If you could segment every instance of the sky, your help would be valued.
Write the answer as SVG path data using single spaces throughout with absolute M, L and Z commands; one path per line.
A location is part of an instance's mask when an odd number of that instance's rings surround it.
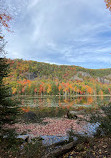
M 7 43 L 6 49 L 7 53 L 6 57 L 13 59 L 18 58 L 26 60 L 31 60 L 48 63 L 62 65 L 60 64 L 81 66 L 87 68 L 95 69 L 102 68 L 111 68 L 111 14 L 105 5 L 104 0 L 94 0 L 92 1 L 86 0 L 28 0 L 0 0 L 1 6 L 8 10 L 13 19 L 10 25 L 13 32 L 7 32 L 3 29 Z

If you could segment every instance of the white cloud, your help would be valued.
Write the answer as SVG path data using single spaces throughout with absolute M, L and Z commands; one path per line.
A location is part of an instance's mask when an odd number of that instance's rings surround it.
M 45 62 L 48 61 L 51 63 L 66 64 L 78 64 L 83 65 L 83 63 L 88 63 L 89 61 L 93 64 L 95 62 L 99 64 L 98 67 L 103 66 L 101 62 L 106 63 L 106 60 L 109 64 L 109 55 L 111 48 L 111 30 L 110 26 L 111 18 L 109 11 L 105 9 L 105 5 L 104 1 L 98 0 L 94 0 L 89 2 L 88 0 L 77 0 L 79 1 L 71 0 L 24 0 L 24 4 L 22 0 L 16 1 L 10 0 L 7 4 L 11 5 L 11 1 L 15 3 L 19 11 L 17 12 L 19 13 L 15 20 L 16 20 L 14 25 L 15 29 L 15 37 L 12 33 L 11 37 L 7 36 L 9 43 L 7 47 L 9 51 L 8 57 L 16 56 L 14 52 L 18 52 L 20 58 L 37 60 Z M 20 9 L 20 4 L 23 6 Z M 103 55 L 106 53 L 106 56 Z

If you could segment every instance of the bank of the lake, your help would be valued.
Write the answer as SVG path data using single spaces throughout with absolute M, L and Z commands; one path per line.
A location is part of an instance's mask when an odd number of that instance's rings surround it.
M 32 141 L 27 143 L 24 141 L 22 142 L 25 142 L 18 147 L 24 146 L 23 148 L 28 147 L 28 152 L 32 153 L 31 152 L 30 150 L 32 150 L 33 154 L 32 155 L 36 157 L 31 147 L 29 147 L 31 142 L 33 142 L 33 139 L 37 140 L 37 145 L 39 142 L 40 146 L 36 145 L 39 151 L 42 147 L 44 149 L 44 153 L 45 153 L 47 149 L 47 145 L 53 145 L 54 143 L 58 143 L 63 140 L 67 141 L 69 139 L 69 135 L 70 131 L 74 131 L 75 134 L 80 134 L 90 136 L 92 137 L 96 130 L 99 126 L 99 124 L 97 121 L 94 123 L 90 123 L 89 120 L 91 114 L 95 114 L 99 112 L 100 112 L 101 106 L 105 105 L 107 107 L 111 100 L 111 96 L 74 96 L 70 96 L 66 98 L 65 96 L 27 96 L 23 95 L 25 96 L 18 96 L 13 97 L 16 98 L 21 102 L 19 106 L 22 111 L 21 115 L 19 118 L 19 122 L 10 127 L 11 129 L 12 127 L 16 128 L 16 131 L 19 135 L 18 139 L 19 138 L 27 138 L 31 140 Z M 68 117 L 67 113 L 68 111 L 72 111 L 77 117 Z M 78 157 L 78 149 L 77 150 L 73 149 L 73 155 L 74 155 L 76 151 L 76 154 Z M 42 153 L 38 152 L 39 153 L 38 158 L 40 157 L 41 158 Z M 87 142 L 86 147 L 90 147 L 90 146 Z M 84 148 L 82 152 L 86 153 L 86 149 L 85 150 Z M 53 150 L 53 148 L 51 149 L 48 148 L 48 151 Z M 68 156 L 72 153 L 69 153 L 69 155 L 65 155 L 63 156 Z M 101 142 L 101 140 L 103 138 L 99 138 Z M 83 148 L 81 146 L 77 148 L 81 148 Z M 35 149 L 35 146 L 32 147 Z M 24 155 L 22 152 L 21 155 L 23 154 L 24 157 Z M 84 143 L 83 141 L 82 146 Z M 104 115 L 103 112 L 102 115 Z

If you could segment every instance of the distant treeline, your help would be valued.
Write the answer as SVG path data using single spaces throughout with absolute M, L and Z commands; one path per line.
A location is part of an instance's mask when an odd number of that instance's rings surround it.
M 59 65 L 45 63 L 41 62 L 34 61 L 28 60 L 30 61 L 20 59 L 16 59 L 14 60 L 8 59 L 8 63 L 9 63 L 11 67 L 11 71 L 10 74 L 13 78 L 25 79 L 27 74 L 25 73 L 30 73 L 34 75 L 34 78 L 41 78 L 41 77 L 53 79 L 58 78 L 56 79 L 63 80 L 70 80 L 73 76 L 77 74 L 77 72 L 82 71 L 88 73 L 94 78 L 99 77 L 103 77 L 108 75 L 111 74 L 111 69 L 88 69 L 77 66 Z
M 111 71 L 111 69 L 100 69 L 96 70 L 90 69 L 86 69 L 81 67 L 75 66 L 71 66 L 61 65 L 59 66 L 54 64 L 50 64 L 33 61 L 25 61 L 21 59 L 16 59 L 14 60 L 8 59 L 7 62 L 10 66 L 10 71 L 9 76 L 5 79 L 5 83 L 7 83 L 10 85 L 13 95 L 19 94 L 23 94 L 30 95 L 28 94 L 35 95 L 39 95 L 43 94 L 48 95 L 75 95 L 79 94 L 84 95 L 90 94 L 91 95 L 96 95 L 111 94 L 111 84 L 104 84 L 100 82 L 97 81 L 97 77 L 101 77 L 109 75 Z M 79 72 L 82 72 L 87 73 L 85 77 L 79 74 L 79 77 L 83 79 L 81 80 L 72 78 Z
M 57 80 L 53 81 L 48 79 L 49 80 L 41 81 L 40 80 L 34 81 L 27 80 L 19 81 L 11 81 L 10 84 L 11 89 L 13 94 L 16 95 L 16 94 L 23 95 L 79 95 L 77 94 L 84 95 L 102 95 L 106 94 L 110 95 L 111 93 L 111 85 L 98 83 L 93 81 L 91 82 L 83 82 L 77 81 L 71 82 L 73 81 L 65 82 L 60 82 Z

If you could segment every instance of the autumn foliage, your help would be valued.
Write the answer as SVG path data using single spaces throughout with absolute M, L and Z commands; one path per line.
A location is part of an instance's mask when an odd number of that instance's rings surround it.
M 9 23 L 12 18 L 7 14 L 6 13 L 2 13 L 1 15 L 0 13 L 0 39 L 3 39 L 2 31 L 2 27 L 3 27 L 8 31 L 10 31 L 10 28 Z
M 106 8 L 110 10 L 111 12 L 111 0 L 105 0 L 106 6 Z
M 77 75 L 78 72 L 85 71 L 86 73 L 86 70 L 82 68 L 74 66 L 75 67 L 69 66 L 62 66 L 52 65 L 44 63 L 41 63 L 33 61 L 24 61 L 20 59 L 12 60 L 8 59 L 7 62 L 10 66 L 11 67 L 10 71 L 10 75 L 4 80 L 5 83 L 10 85 L 12 92 L 13 95 L 106 95 L 104 94 L 110 95 L 111 93 L 111 84 L 106 83 L 102 83 L 97 80 L 97 75 L 101 76 L 102 73 L 105 76 L 110 73 L 110 69 L 100 70 L 95 70 L 87 69 L 87 70 L 89 74 L 90 72 L 91 76 L 90 78 L 86 77 L 83 78 L 83 80 L 78 80 L 73 79 L 73 75 Z M 65 75 L 63 74 L 68 74 L 69 75 Z

